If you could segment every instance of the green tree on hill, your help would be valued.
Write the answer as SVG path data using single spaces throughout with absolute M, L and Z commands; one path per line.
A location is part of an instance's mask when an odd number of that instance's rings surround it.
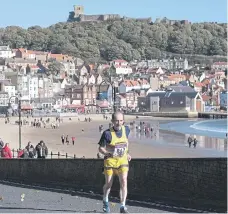
M 68 54 L 79 57 L 88 62 L 108 61 L 114 59 L 121 58 L 126 60 L 158 58 L 166 52 L 174 54 L 189 54 L 212 55 L 227 55 L 227 32 L 226 25 L 220 24 L 201 23 L 187 24 L 188 25 L 181 24 L 169 25 L 158 23 L 150 24 L 143 22 L 132 20 L 117 20 L 115 21 L 109 21 L 94 23 L 63 22 L 52 25 L 47 28 L 42 28 L 38 26 L 32 26 L 28 29 L 24 29 L 16 26 L 11 26 L 0 29 L 0 45 L 10 45 L 11 48 L 25 48 L 34 50 L 49 51 L 53 53 L 61 53 Z

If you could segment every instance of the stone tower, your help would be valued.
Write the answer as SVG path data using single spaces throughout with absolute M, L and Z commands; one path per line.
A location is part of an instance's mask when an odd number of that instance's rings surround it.
M 82 6 L 74 5 L 74 18 L 76 18 L 80 16 L 80 15 L 84 15 L 84 7 Z

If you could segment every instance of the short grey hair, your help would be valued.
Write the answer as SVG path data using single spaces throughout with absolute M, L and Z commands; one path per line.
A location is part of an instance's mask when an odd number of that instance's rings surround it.
M 120 111 L 116 111 L 118 112 L 114 112 L 112 115 L 112 120 L 115 120 L 117 115 L 122 115 L 124 119 L 124 114 Z

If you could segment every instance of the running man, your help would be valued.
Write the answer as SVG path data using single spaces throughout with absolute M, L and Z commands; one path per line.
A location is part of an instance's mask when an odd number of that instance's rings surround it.
M 99 142 L 99 152 L 104 155 L 104 166 L 105 184 L 103 188 L 103 211 L 107 213 L 110 212 L 109 203 L 108 197 L 112 186 L 113 180 L 113 175 L 118 175 L 120 184 L 120 213 L 128 213 L 126 206 L 125 206 L 127 194 L 127 180 L 129 167 L 128 163 L 131 159 L 131 157 L 128 152 L 129 152 L 128 147 L 128 138 L 130 131 L 129 127 L 123 125 L 124 121 L 124 116 L 121 112 L 117 112 L 112 115 L 112 119 L 113 127 L 104 131 Z

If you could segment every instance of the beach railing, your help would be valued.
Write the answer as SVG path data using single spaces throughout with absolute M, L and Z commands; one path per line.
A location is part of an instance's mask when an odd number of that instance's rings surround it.
M 60 154 L 60 152 L 56 153 L 58 154 L 51 152 L 49 156 L 50 156 L 51 159 L 57 156 L 58 159 L 62 158 L 69 159 L 67 158 L 72 159 L 76 159 L 76 155 L 74 153 L 74 156 L 70 156 L 68 153 Z
M 74 154 L 73 156 L 68 154 L 69 153 L 61 153 L 59 152 L 55 153 L 51 151 L 51 153 L 47 155 L 47 158 L 54 159 L 54 158 L 61 159 L 61 158 L 64 159 L 76 159 L 76 155 Z M 12 157 L 14 158 L 18 158 L 18 156 L 19 150 L 17 149 L 12 149 Z M 83 156 L 82 158 L 84 158 Z

